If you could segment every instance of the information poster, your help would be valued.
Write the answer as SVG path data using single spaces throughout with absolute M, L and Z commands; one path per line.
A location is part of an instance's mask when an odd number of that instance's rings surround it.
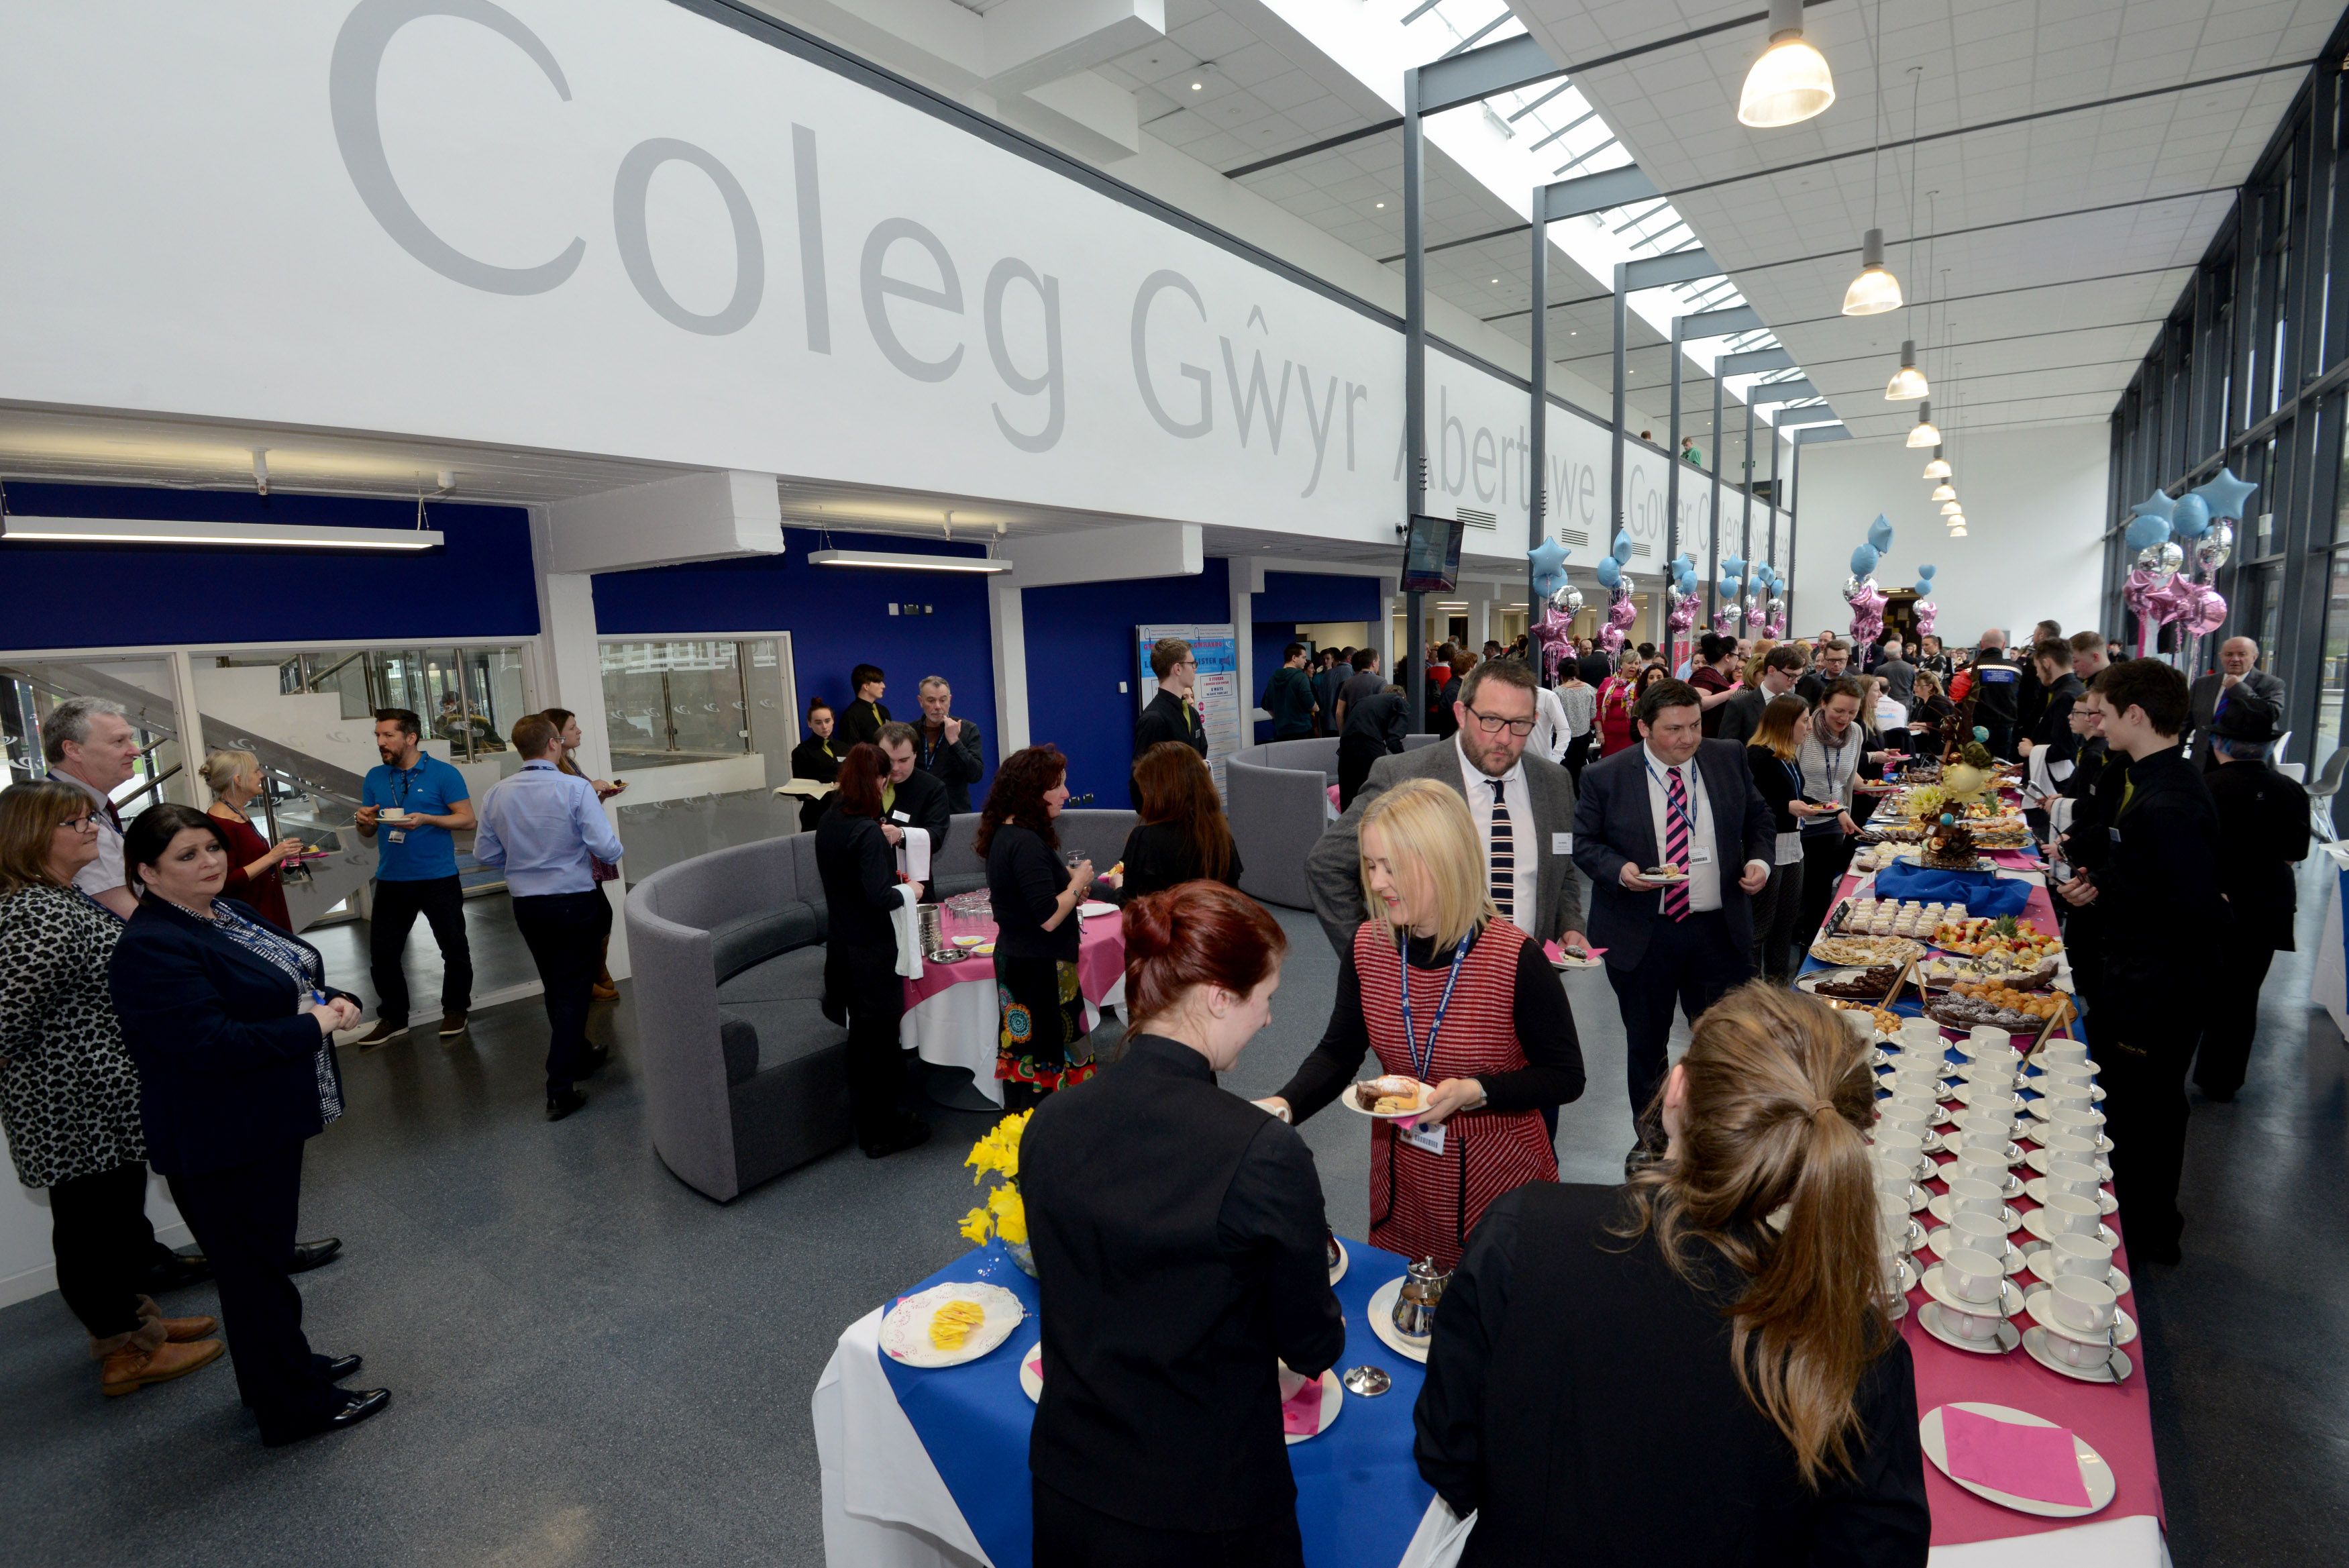
M 1240 748 L 1246 704 L 1240 690 L 1236 629 L 1232 624 L 1165 624 L 1135 627 L 1139 674 L 1137 716 L 1157 696 L 1158 683 L 1150 663 L 1153 645 L 1164 637 L 1179 638 L 1190 644 L 1198 668 L 1192 699 L 1198 707 L 1208 745 L 1207 759 L 1219 796 L 1225 791 L 1226 761 Z

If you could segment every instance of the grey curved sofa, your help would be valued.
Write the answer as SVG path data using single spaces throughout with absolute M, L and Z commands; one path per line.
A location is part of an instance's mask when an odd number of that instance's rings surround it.
M 1334 737 L 1268 742 L 1242 748 L 1226 761 L 1226 814 L 1243 863 L 1242 890 L 1263 903 L 1306 910 L 1313 908 L 1306 869 L 1306 858 L 1331 819 L 1328 788 L 1337 782 L 1338 742 Z M 1406 750 L 1438 740 L 1435 735 L 1407 735 Z

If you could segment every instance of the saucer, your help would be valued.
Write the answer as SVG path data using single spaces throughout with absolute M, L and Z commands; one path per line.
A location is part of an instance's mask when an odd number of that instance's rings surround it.
M 1920 1247 L 1929 1245 L 1929 1238 L 1924 1227 L 1912 1218 L 1909 1222 L 1905 1239 L 1907 1249 L 1911 1252 Z
M 2109 1364 L 2082 1367 L 2071 1366 L 2052 1355 L 2046 1347 L 2048 1331 L 2035 1325 L 2024 1332 L 2021 1339 L 2023 1346 L 2036 1362 L 2056 1374 L 2087 1383 L 2112 1384 L 2124 1379 L 2135 1369 L 2133 1364 L 2125 1352 L 2115 1350 L 2107 1361 L 2118 1361 L 2121 1377 L 2115 1377 Z
M 2035 1209 L 2023 1216 L 2023 1224 L 2039 1241 L 2051 1243 L 2057 1233 L 2049 1228 L 2044 1216 L 2047 1211 Z M 2119 1246 L 2119 1239 L 2109 1226 L 2100 1222 L 2095 1233 L 2097 1240 L 2115 1247 Z
M 1913 1213 L 1926 1211 L 1930 1200 L 1930 1194 L 1921 1186 L 1911 1180 L 1909 1188 L 1908 1201 L 1909 1212 Z
M 1388 1347 L 1414 1361 L 1424 1365 L 1432 1339 L 1414 1341 L 1403 1336 L 1393 1325 L 1392 1313 L 1404 1281 L 1403 1276 L 1396 1276 L 1373 1293 L 1366 1313 L 1374 1334 Z
M 2048 1167 L 2052 1162 L 2052 1157 L 2048 1150 L 2035 1146 L 2024 1158 L 2024 1161 L 2042 1177 L 2045 1176 Z M 2099 1154 L 2092 1161 L 2101 1181 L 2109 1181 L 2114 1178 L 2109 1161 Z
M 2044 1176 L 2035 1176 L 2024 1183 L 2026 1193 L 2035 1203 L 2045 1204 L 2048 1193 L 2048 1179 Z M 2100 1188 L 2096 1194 L 2102 1214 L 2108 1216 L 2118 1210 L 2117 1199 L 2110 1192 Z
M 2050 1282 L 2056 1276 L 2052 1273 L 2052 1264 L 2048 1269 L 2041 1269 L 2040 1262 L 2050 1250 L 2046 1245 L 2034 1243 L 2025 1248 L 2026 1265 L 2036 1280 Z M 2131 1284 L 2128 1275 L 2116 1265 L 2109 1268 L 2105 1283 L 2113 1288 L 2116 1295 L 2125 1296 L 2130 1293 Z
M 2025 1290 L 2025 1310 L 2036 1323 L 2056 1335 L 2085 1343 L 2101 1343 L 2103 1335 L 2091 1331 L 2076 1331 L 2060 1322 L 2053 1314 L 2051 1286 L 2044 1284 Z M 2124 1346 L 2137 1338 L 2138 1329 L 2136 1321 L 2123 1309 L 2116 1308 L 2115 1344 Z
M 2052 1121 L 2054 1113 L 2060 1107 L 2050 1098 L 2033 1091 L 2033 1097 L 2024 1101 L 2023 1109 L 2028 1115 L 2040 1121 Z M 2100 1136 L 2103 1123 L 2098 1125 Z
M 1988 1315 L 1992 1303 L 1971 1303 L 1956 1296 L 1947 1286 L 1944 1266 L 1937 1264 L 1924 1271 L 1920 1284 L 1930 1296 L 1951 1310 L 1976 1315 Z M 1996 1308 L 2001 1315 L 2011 1315 L 2021 1307 L 2024 1298 L 2023 1288 L 2013 1281 L 2002 1279 Z
M 2010 1167 L 2002 1195 L 2011 1202 L 2013 1199 L 2026 1195 L 2025 1179 Z M 1939 1168 L 1938 1178 L 1945 1181 L 1952 1175 L 1965 1173 L 1957 1168 L 1959 1162 L 1953 1160 Z
M 1953 1245 L 1950 1227 L 1940 1226 L 1927 1234 L 1923 1245 L 1937 1257 L 1944 1257 Z M 2007 1275 L 2011 1277 L 2019 1274 L 2027 1265 L 2027 1257 L 2011 1240 L 2006 1243 L 2002 1259 Z
M 1971 1340 L 1961 1337 L 1943 1326 L 1941 1319 L 1943 1309 L 1940 1301 L 1925 1302 L 1920 1313 L 1920 1324 L 1937 1340 L 1953 1348 L 1984 1356 L 2008 1354 L 2021 1343 L 2021 1336 L 2012 1323 L 2002 1322 L 1998 1326 L 1994 1339 L 1986 1341 Z
M 1954 1209 L 1953 1201 L 1948 1193 L 1934 1196 L 1928 1207 L 1931 1215 L 1944 1226 L 1950 1224 Z M 2003 1204 L 2000 1218 L 2010 1233 L 2026 1222 L 2012 1204 Z
M 1954 1130 L 1941 1136 L 1941 1148 L 1954 1154 L 1965 1147 L 1965 1133 L 1961 1130 Z M 2010 1140 L 2006 1147 L 2006 1161 L 2011 1166 L 2023 1163 L 2025 1158 L 2024 1152 L 2019 1144 Z

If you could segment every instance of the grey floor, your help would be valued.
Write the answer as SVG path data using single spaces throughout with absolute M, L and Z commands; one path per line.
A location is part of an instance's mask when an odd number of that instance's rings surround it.
M 78 1329 L 54 1295 L 0 1310 L 0 1560 L 51 1565 L 455 1564 L 822 1563 L 818 1477 L 807 1399 L 840 1328 L 963 1249 L 953 1224 L 970 1201 L 962 1155 L 991 1118 L 939 1109 L 929 1147 L 878 1163 L 848 1150 L 718 1206 L 668 1177 L 645 1139 L 625 995 L 595 1026 L 619 1048 L 583 1113 L 550 1127 L 538 1113 L 543 1023 L 534 1001 L 479 1013 L 471 1037 L 446 1050 L 429 1034 L 345 1063 L 350 1113 L 309 1148 L 302 1233 L 344 1237 L 345 1257 L 300 1279 L 316 1346 L 368 1357 L 357 1386 L 390 1385 L 393 1408 L 357 1431 L 274 1451 L 259 1447 L 225 1365 L 120 1399 L 101 1398 Z M 2345 1052 L 2328 1021 L 2306 1009 L 2307 952 L 2279 961 L 2251 1081 L 2239 1105 L 2195 1109 L 2186 1264 L 2138 1272 L 2174 1555 L 2183 1564 L 2338 1561 L 2349 1490 L 2339 1414 L 2349 1403 L 2349 1302 L 2339 1286 Z M 1568 981 L 1592 1073 L 1588 1094 L 1564 1113 L 1558 1146 L 1567 1180 L 1612 1181 L 1630 1136 L 1615 1011 L 1601 975 Z M 1269 1092 L 1318 1038 L 1334 984 L 1336 961 L 1309 918 L 1282 911 L 1293 944 L 1270 1026 L 1243 1058 L 1230 1086 L 1247 1096 Z M 1366 1222 L 1367 1139 L 1356 1119 L 1330 1113 L 1307 1125 L 1336 1227 L 1359 1235 Z M 165 1302 L 175 1313 L 209 1310 L 212 1292 L 199 1285 Z
M 464 907 L 469 952 L 474 972 L 472 995 L 475 1000 L 537 979 L 534 965 L 512 919 L 509 898 L 502 891 L 466 898 Z M 367 921 L 349 919 L 312 928 L 302 934 L 320 950 L 329 984 L 359 996 L 368 1018 L 376 1016 L 378 999 L 370 976 L 368 954 L 369 926 Z M 419 1023 L 440 1016 L 444 964 L 429 923 L 419 917 L 409 933 L 401 965 L 409 989 L 411 1019 Z

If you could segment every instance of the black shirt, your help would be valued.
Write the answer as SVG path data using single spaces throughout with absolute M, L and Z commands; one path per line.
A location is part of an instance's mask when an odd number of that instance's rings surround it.
M 2264 759 L 2229 760 L 2202 775 L 2217 812 L 2220 832 L 2219 879 L 2240 944 L 2292 952 L 2297 882 L 2291 866 L 2306 858 L 2312 835 L 2310 800 L 2302 786 L 2273 769 Z
M 1571 1103 L 1584 1092 L 1586 1074 L 1574 1021 L 1558 978 L 1538 944 L 1529 940 L 1521 947 L 1514 978 L 1513 1023 L 1529 1066 L 1520 1070 L 1477 1075 L 1490 1110 L 1517 1111 Z M 1363 1011 L 1361 984 L 1350 944 L 1343 954 L 1333 1011 L 1321 1040 L 1277 1095 L 1288 1102 L 1294 1120 L 1300 1123 L 1331 1102 L 1356 1079 L 1371 1045 Z M 1430 975 L 1430 983 L 1439 994 L 1452 962 L 1453 949 L 1433 952 L 1431 938 L 1410 937 L 1405 956 L 1413 971 Z
M 1169 740 L 1180 740 L 1192 747 L 1204 758 L 1209 749 L 1203 725 L 1195 708 L 1162 686 L 1144 709 L 1134 729 L 1133 752 L 1136 760 L 1153 746 Z
M 1187 823 L 1172 821 L 1135 826 L 1121 851 L 1123 881 L 1119 892 L 1122 903 L 1203 877 L 1198 858 Z M 1232 845 L 1226 872 L 1216 880 L 1237 890 L 1243 867 L 1237 845 Z
M 993 913 L 999 930 L 996 951 L 999 957 L 1076 961 L 1080 948 L 1080 922 L 1073 910 L 1051 931 L 1043 930 L 1043 923 L 1053 916 L 1059 894 L 1070 883 L 1071 874 L 1059 851 L 1030 829 L 1009 822 L 998 826 L 990 841 L 987 859 L 988 883 Z
M 2215 807 L 2199 769 L 2174 745 L 2128 763 L 2125 798 L 2110 815 L 2109 856 L 2094 872 L 2106 976 L 2143 998 L 2178 997 L 2183 981 L 2177 947 L 2179 933 L 2194 933 L 2197 938 L 2226 935 L 2230 921 L 2220 896 L 2218 857 L 2220 829 Z
M 884 705 L 860 698 L 849 704 L 840 714 L 840 728 L 846 739 L 837 748 L 843 752 L 859 743 L 877 744 L 877 733 L 882 725 L 891 721 L 890 712 Z
M 876 819 L 828 810 L 815 828 L 817 868 L 826 900 L 827 942 L 895 952 L 895 934 L 891 916 L 902 902 L 894 852 Z
M 1410 731 L 1410 711 L 1408 696 L 1402 693 L 1385 693 L 1382 689 L 1350 707 L 1341 736 L 1341 747 L 1350 744 L 1359 749 L 1373 744 L 1388 754 L 1401 754 L 1404 745 L 1404 738 Z

